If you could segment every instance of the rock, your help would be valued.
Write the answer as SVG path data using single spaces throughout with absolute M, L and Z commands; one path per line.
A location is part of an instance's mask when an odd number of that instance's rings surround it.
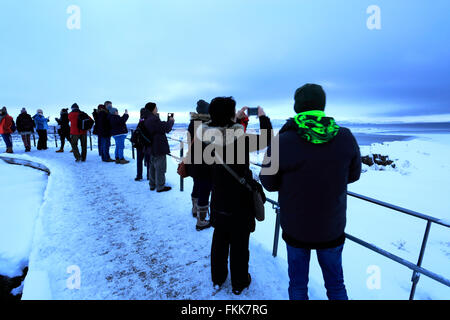
M 394 163 L 394 161 L 390 160 L 388 156 L 386 156 L 379 154 L 371 154 L 373 155 L 363 156 L 362 159 L 362 163 L 367 165 L 371 167 L 375 164 L 379 166 L 386 167 L 390 166 L 393 168 L 397 167 Z

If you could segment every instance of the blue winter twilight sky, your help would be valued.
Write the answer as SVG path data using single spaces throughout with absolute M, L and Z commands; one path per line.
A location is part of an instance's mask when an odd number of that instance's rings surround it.
M 69 107 L 74 101 L 88 111 L 106 100 L 111 100 L 121 113 L 127 107 L 136 118 L 138 110 L 148 101 L 156 101 L 161 112 L 176 112 L 178 119 L 185 120 L 199 98 L 209 100 L 217 96 L 234 96 L 239 106 L 263 106 L 271 118 L 283 119 L 293 115 L 293 94 L 298 87 L 307 82 L 319 83 L 326 89 L 328 102 L 327 113 L 341 120 L 366 121 L 450 121 L 450 23 L 449 19 L 450 1 L 386 0 L 291 0 L 69 0 L 1 0 L 0 8 L 0 105 L 5 105 L 14 117 L 23 106 L 33 113 L 40 107 L 53 119 L 62 107 Z M 380 8 L 380 28 L 370 30 L 367 23 L 373 15 L 366 10 L 373 4 Z M 79 8 L 79 15 L 70 9 L 71 5 Z

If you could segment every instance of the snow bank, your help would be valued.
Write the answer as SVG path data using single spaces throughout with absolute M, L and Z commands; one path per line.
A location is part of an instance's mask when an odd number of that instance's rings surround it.
M 2 201 L 0 213 L 0 274 L 9 277 L 14 277 L 22 275 L 23 268 L 27 266 L 31 247 L 33 232 L 37 215 L 39 211 L 47 181 L 46 174 L 31 168 L 7 164 L 0 160 L 0 173 L 1 181 L 3 186 L 1 195 Z

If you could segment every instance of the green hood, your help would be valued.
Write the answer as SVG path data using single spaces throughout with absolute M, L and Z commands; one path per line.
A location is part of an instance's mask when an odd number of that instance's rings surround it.
M 336 123 L 334 119 L 329 117 L 326 117 L 324 112 L 316 110 L 314 111 L 309 111 L 300 113 L 293 118 L 298 127 L 298 133 L 302 138 L 311 143 L 316 144 L 322 144 L 330 142 L 338 133 L 340 128 Z

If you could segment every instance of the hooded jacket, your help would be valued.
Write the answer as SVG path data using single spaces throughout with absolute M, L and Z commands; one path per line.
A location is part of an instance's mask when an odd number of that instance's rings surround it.
M 61 111 L 60 116 L 59 120 L 58 118 L 55 119 L 60 127 L 58 130 L 58 134 L 61 136 L 65 137 L 70 135 L 70 123 L 68 115 L 69 115 L 68 112 L 62 112 Z
M 353 135 L 349 129 L 337 126 L 334 119 L 326 117 L 323 112 L 314 111 L 298 115 L 286 123 L 279 133 L 279 172 L 274 175 L 260 175 L 260 179 L 264 187 L 269 191 L 279 191 L 280 216 L 281 226 L 283 230 L 283 238 L 289 245 L 300 248 L 318 249 L 333 248 L 345 242 L 345 235 L 347 199 L 347 184 L 358 181 L 361 171 L 361 159 L 359 147 Z M 270 146 L 267 153 L 271 153 Z
M 241 177 L 246 177 L 250 179 L 252 175 L 250 168 L 250 152 L 261 150 L 267 147 L 271 140 L 269 134 L 267 141 L 263 141 L 259 135 L 254 135 L 245 133 L 244 128 L 241 124 L 231 123 L 226 127 L 215 127 L 212 121 L 199 126 L 196 132 L 196 139 L 203 142 L 203 149 L 208 148 L 205 153 L 216 157 L 216 152 L 220 154 L 217 162 L 210 165 L 212 175 L 211 214 L 210 222 L 213 227 L 229 231 L 238 230 L 249 232 L 255 231 L 255 218 L 252 213 L 253 200 L 250 192 L 231 175 L 220 163 L 224 161 Z M 269 118 L 265 116 L 260 117 L 260 129 L 272 130 L 272 126 Z M 258 144 L 251 144 L 249 138 L 255 139 Z M 227 155 L 232 149 L 234 153 L 233 157 Z

